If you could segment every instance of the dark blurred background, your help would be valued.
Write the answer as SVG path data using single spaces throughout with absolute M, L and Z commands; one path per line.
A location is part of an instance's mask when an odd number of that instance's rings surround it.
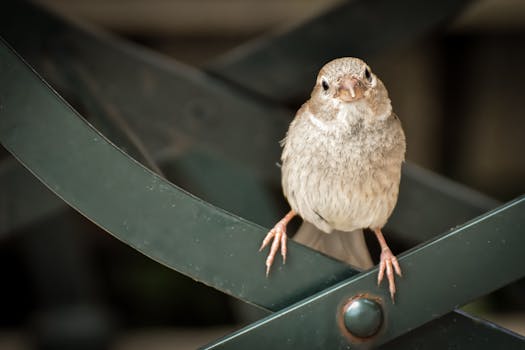
M 48 219 L 0 239 L 0 349 L 54 348 L 55 330 L 70 330 L 72 339 L 84 338 L 94 343 L 88 349 L 110 343 L 110 349 L 192 349 L 216 338 L 261 315 L 257 311 L 154 262 L 97 229 L 80 215 L 70 210 L 66 219 Z M 507 201 L 525 192 L 525 120 L 523 83 L 525 79 L 525 3 L 521 0 L 483 0 L 475 2 L 443 28 L 408 45 L 366 59 L 388 88 L 395 110 L 403 122 L 408 142 L 408 160 L 502 201 Z M 265 34 L 290 27 L 322 12 L 339 2 L 335 0 L 209 0 L 203 1 L 125 0 L 41 0 L 44 4 L 67 16 L 148 47 L 185 64 L 201 67 L 237 46 Z M 525 335 L 525 303 L 522 298 L 523 282 L 513 288 L 469 305 L 468 309 Z M 73 269 L 80 272 L 77 281 L 65 281 L 54 272 L 69 269 L 55 256 L 66 253 Z M 67 242 L 67 252 L 53 244 L 42 254 L 40 247 L 55 239 L 59 242 Z M 66 295 L 60 292 L 63 283 L 69 284 Z M 69 326 L 81 322 L 82 331 Z M 71 226 L 76 227 L 74 240 L 70 234 Z M 45 235 L 36 229 L 46 226 Z M 68 307 L 63 306 L 68 298 L 72 300 Z

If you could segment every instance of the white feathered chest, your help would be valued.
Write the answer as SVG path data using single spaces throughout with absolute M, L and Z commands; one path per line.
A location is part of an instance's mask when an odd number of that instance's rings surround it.
M 308 101 L 298 112 L 287 133 L 282 154 L 282 181 L 283 191 L 291 206 L 303 219 L 312 223 L 320 229 L 328 233 L 335 229 L 343 231 L 351 231 L 362 228 L 380 228 L 384 226 L 394 207 L 397 200 L 401 169 L 405 151 L 405 137 L 399 121 L 395 115 L 373 117 L 364 115 L 363 111 L 353 108 L 339 109 L 337 113 L 330 111 L 332 118 L 322 115 L 318 117 L 309 111 Z

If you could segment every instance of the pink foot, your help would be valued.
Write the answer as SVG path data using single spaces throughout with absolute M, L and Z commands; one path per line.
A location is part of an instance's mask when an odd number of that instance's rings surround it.
M 273 240 L 265 265 L 266 265 L 266 276 L 268 276 L 272 265 L 276 255 L 280 247 L 281 254 L 283 258 L 283 265 L 286 261 L 287 247 L 287 242 L 286 227 L 288 223 L 296 214 L 291 210 L 285 217 L 276 224 L 272 230 L 268 232 L 261 245 L 259 251 L 261 251 Z
M 396 292 L 394 270 L 398 276 L 402 276 L 401 269 L 396 257 L 392 253 L 388 247 L 383 249 L 380 258 L 380 264 L 378 277 L 377 281 L 378 285 L 382 282 L 386 269 L 387 278 L 389 282 L 389 289 L 392 301 L 394 302 L 394 296 Z
M 396 292 L 394 270 L 398 276 L 402 276 L 401 269 L 396 257 L 392 253 L 385 240 L 380 228 L 375 228 L 373 230 L 379 243 L 381 247 L 381 251 L 379 271 L 378 277 L 377 281 L 378 285 L 382 282 L 386 269 L 386 273 L 389 283 L 389 289 L 392 301 L 394 303 L 394 296 Z

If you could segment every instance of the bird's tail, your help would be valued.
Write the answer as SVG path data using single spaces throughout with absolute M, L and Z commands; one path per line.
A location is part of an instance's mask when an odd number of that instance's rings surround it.
M 308 222 L 303 222 L 298 231 L 293 238 L 296 241 L 318 251 L 337 259 L 364 270 L 374 266 L 364 238 L 364 234 L 362 230 L 357 230 L 350 232 L 346 232 L 334 230 L 329 234 L 324 233 Z

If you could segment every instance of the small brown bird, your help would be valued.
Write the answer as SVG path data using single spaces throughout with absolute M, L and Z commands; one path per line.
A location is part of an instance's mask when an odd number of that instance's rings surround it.
M 361 229 L 370 228 L 375 234 L 382 249 L 378 279 L 379 285 L 386 272 L 392 301 L 396 292 L 394 276 L 394 271 L 401 277 L 401 270 L 398 262 L 388 246 L 381 231 L 397 202 L 402 165 L 406 147 L 404 134 L 400 121 L 393 112 L 387 90 L 365 62 L 356 58 L 347 57 L 333 60 L 325 65 L 320 71 L 310 99 L 300 108 L 291 124 L 283 141 L 282 164 L 282 185 L 284 194 L 291 207 L 291 211 L 275 225 L 262 242 L 261 250 L 273 240 L 266 263 L 267 276 L 280 246 L 283 263 L 286 259 L 286 225 L 296 215 L 302 216 L 304 223 L 297 235 L 297 240 L 345 261 L 367 267 L 372 265 L 367 251 L 359 257 L 349 257 L 357 248 L 366 247 Z M 333 239 L 323 240 L 324 233 L 332 233 Z

